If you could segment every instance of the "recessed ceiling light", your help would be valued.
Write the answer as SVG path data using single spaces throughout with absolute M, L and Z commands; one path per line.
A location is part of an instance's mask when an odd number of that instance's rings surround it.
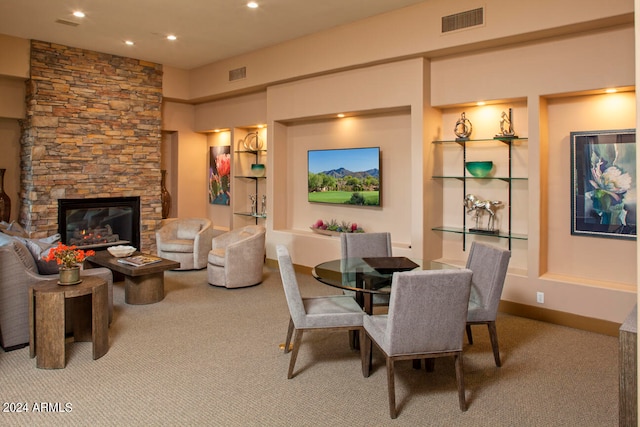
M 486 103 L 483 101 L 479 101 L 475 104 L 478 106 L 484 106 Z
M 75 11 L 73 12 L 73 16 L 74 16 L 78 18 L 84 18 L 85 16 L 85 14 L 81 11 Z
M 253 1 L 247 3 L 247 7 L 252 8 L 258 8 L 258 6 L 259 6 L 257 2 Z
M 617 89 L 613 88 L 609 88 L 604 91 L 609 94 L 614 93 L 618 92 L 617 91 Z
M 126 40 L 124 43 L 127 45 L 132 46 L 134 45 L 134 42 L 130 40 Z
M 345 116 L 345 114 L 341 113 L 337 115 L 337 117 L 342 118 L 346 117 Z
M 173 41 L 177 40 L 177 37 L 175 35 L 171 34 L 172 35 L 168 35 L 167 38 L 169 40 Z

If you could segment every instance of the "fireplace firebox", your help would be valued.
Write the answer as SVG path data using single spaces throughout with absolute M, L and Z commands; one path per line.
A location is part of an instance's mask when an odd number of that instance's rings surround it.
M 88 249 L 105 249 L 110 246 L 121 245 L 130 245 L 140 249 L 140 197 L 110 197 L 108 198 L 73 199 L 58 199 L 58 230 L 61 235 L 61 241 L 68 245 L 74 245 Z

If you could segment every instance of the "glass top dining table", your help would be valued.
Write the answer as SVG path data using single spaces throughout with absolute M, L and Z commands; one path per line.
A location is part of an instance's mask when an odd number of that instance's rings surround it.
M 313 268 L 312 273 L 314 278 L 324 284 L 345 290 L 354 291 L 356 295 L 356 299 L 366 313 L 372 314 L 373 308 L 373 294 L 389 295 L 391 291 L 391 283 L 394 272 L 414 270 L 423 266 L 405 257 L 377 257 L 375 258 L 342 258 L 320 263 Z M 431 262 L 426 269 L 439 269 L 450 268 L 443 264 Z

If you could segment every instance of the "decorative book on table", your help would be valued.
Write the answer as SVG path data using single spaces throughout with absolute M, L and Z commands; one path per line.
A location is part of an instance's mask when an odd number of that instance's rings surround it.
M 132 256 L 116 260 L 120 263 L 125 264 L 133 266 L 142 266 L 160 262 L 162 259 L 158 257 L 150 255 L 135 255 L 137 256 Z

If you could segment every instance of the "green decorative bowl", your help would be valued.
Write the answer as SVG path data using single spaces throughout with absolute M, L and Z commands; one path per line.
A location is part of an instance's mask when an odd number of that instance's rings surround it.
M 252 164 L 251 167 L 251 171 L 254 177 L 264 177 L 265 175 L 265 165 L 263 164 Z
M 472 176 L 480 178 L 488 176 L 491 172 L 493 168 L 493 161 L 472 161 L 464 163 L 467 170 Z

